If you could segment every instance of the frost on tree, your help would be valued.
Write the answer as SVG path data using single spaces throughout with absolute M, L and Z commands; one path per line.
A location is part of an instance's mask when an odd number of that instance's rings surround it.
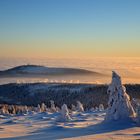
M 65 121 L 71 120 L 71 117 L 70 117 L 68 108 L 66 104 L 64 104 L 61 108 L 61 110 L 62 120 Z
M 105 119 L 105 120 L 109 121 L 110 120 L 119 120 L 128 118 L 133 117 L 135 117 L 135 112 L 131 104 L 129 95 L 126 92 L 126 90 L 124 86 L 122 85 L 121 78 L 117 73 L 113 71 L 112 74 L 112 81 L 108 88 L 107 92 L 109 95 L 108 108 L 107 113 Z
M 79 101 L 77 101 L 77 108 L 76 106 L 77 110 L 77 111 L 82 112 L 84 112 L 84 109 L 82 103 Z

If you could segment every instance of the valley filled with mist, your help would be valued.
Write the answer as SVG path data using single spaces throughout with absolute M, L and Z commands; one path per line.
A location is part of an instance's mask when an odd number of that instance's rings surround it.
M 81 73 L 73 74 L 71 73 L 58 75 L 54 74 L 49 75 L 37 76 L 37 74 L 29 77 L 30 76 L 21 76 L 23 77 L 16 76 L 8 77 L 6 76 L 0 77 L 0 84 L 9 83 L 23 83 L 30 82 L 28 83 L 43 82 L 49 82 L 54 83 L 52 82 L 59 83 L 87 83 L 102 84 L 109 83 L 112 70 L 114 70 L 120 73 L 123 77 L 123 83 L 131 83 L 133 84 L 140 83 L 140 73 L 139 75 L 140 67 L 140 58 L 137 58 L 133 57 L 131 58 L 104 58 L 84 59 L 62 59 L 38 58 L 28 59 L 23 58 L 15 59 L 17 58 L 8 59 L 4 58 L 0 59 L 0 71 L 2 71 L 13 68 L 18 66 L 27 65 L 36 65 L 55 68 L 63 68 L 76 69 L 80 69 L 88 71 L 90 71 L 101 74 L 102 75 L 88 75 Z

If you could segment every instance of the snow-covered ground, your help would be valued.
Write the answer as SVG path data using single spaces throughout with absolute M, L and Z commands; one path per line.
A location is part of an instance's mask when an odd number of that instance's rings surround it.
M 60 119 L 59 119 L 61 115 L 60 113 L 36 113 L 28 115 L 17 116 L 0 116 L 0 139 L 7 140 L 49 140 L 62 139 L 75 140 L 73 139 L 80 140 L 91 140 L 89 139 L 96 140 L 110 140 L 115 139 L 122 140 L 126 139 L 127 140 L 136 140 L 140 139 L 140 127 L 138 127 L 135 123 L 128 120 L 121 122 L 115 121 L 117 122 L 108 123 L 103 121 L 105 116 L 105 111 L 95 111 L 91 112 L 86 112 L 81 113 L 73 112 L 71 116 L 72 120 L 65 122 L 60 121 Z

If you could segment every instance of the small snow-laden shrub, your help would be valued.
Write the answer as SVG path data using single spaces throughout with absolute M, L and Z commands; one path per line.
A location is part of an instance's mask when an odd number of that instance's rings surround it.
M 8 115 L 9 113 L 7 106 L 4 105 L 0 110 L 0 114 L 3 115 Z
M 37 112 L 40 113 L 41 113 L 41 108 L 39 104 L 38 104 L 37 108 Z
M 61 106 L 61 120 L 64 121 L 68 121 L 72 120 L 69 114 L 69 112 L 68 108 L 66 104 L 63 104 L 62 108 Z
M 99 111 L 104 111 L 104 106 L 105 105 L 101 104 L 99 106 Z
M 81 102 L 79 101 L 77 101 L 77 105 L 76 108 L 78 112 L 84 112 L 84 108 Z
M 52 100 L 50 101 L 51 105 L 50 111 L 53 113 L 53 112 L 57 112 L 54 101 Z
M 43 102 L 41 105 L 41 112 L 46 112 L 47 110 L 47 108 L 45 104 Z

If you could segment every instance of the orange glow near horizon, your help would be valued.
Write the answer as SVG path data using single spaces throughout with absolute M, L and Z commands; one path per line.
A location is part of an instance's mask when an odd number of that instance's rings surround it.
M 32 57 L 41 58 L 45 57 L 54 58 L 85 58 L 104 57 L 139 57 L 140 47 L 139 48 L 140 44 L 139 42 L 129 42 L 131 41 L 125 42 L 118 42 L 94 41 L 90 42 L 90 41 L 68 42 L 63 41 L 51 42 L 50 41 L 46 42 L 40 42 L 34 41 L 36 42 L 27 42 L 21 43 L 23 42 L 15 43 L 2 43 L 0 49 L 1 49 L 0 53 L 0 57 L 23 57 L 34 58 Z

